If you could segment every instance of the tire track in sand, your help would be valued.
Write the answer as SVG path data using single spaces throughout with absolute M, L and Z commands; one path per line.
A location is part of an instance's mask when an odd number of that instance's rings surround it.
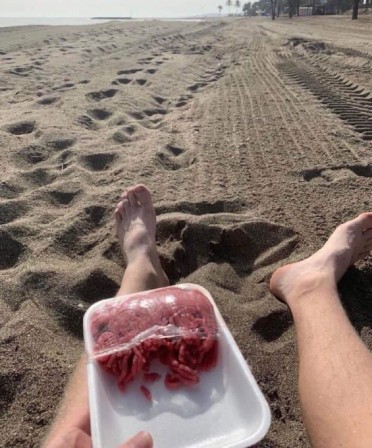
M 288 102 L 296 115 L 303 118 L 303 126 L 311 136 L 312 139 L 317 139 L 318 143 L 322 149 L 331 159 L 334 163 L 342 158 L 345 163 L 355 163 L 355 161 L 360 162 L 360 159 L 353 147 L 344 140 L 340 141 L 335 145 L 334 139 L 329 138 L 329 133 L 324 131 L 322 127 L 317 126 L 316 128 L 311 124 L 315 117 L 309 113 L 306 106 L 296 94 L 286 80 L 281 78 L 277 68 L 278 60 L 274 61 L 272 57 L 268 59 L 270 70 L 268 70 L 268 76 L 271 77 L 274 83 L 281 86 Z

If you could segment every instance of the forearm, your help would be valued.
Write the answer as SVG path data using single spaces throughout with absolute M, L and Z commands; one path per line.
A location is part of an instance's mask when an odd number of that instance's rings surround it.
M 307 403 L 303 408 L 304 419 L 309 429 L 309 434 L 314 447 L 364 447 L 368 440 L 372 440 L 371 420 L 372 410 L 371 398 L 372 394 L 372 359 L 368 350 L 361 341 L 348 319 L 339 300 L 336 289 L 330 288 L 321 288 L 312 293 L 304 300 L 300 299 L 292 310 L 296 324 L 300 362 L 300 375 L 299 382 L 301 403 Z M 329 440 L 329 434 L 333 434 L 332 440 Z

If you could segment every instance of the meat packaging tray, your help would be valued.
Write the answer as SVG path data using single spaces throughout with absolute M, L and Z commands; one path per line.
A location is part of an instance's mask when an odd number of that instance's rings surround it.
M 87 356 L 87 367 L 93 448 L 118 448 L 121 444 L 140 431 L 149 431 L 154 439 L 154 448 L 245 448 L 257 443 L 265 436 L 269 428 L 271 419 L 269 407 L 237 345 L 226 325 L 212 297 L 206 289 L 194 284 L 180 284 L 180 285 L 104 300 L 96 303 L 89 308 L 84 317 L 84 337 Z M 202 361 L 201 365 L 208 366 L 195 379 L 186 375 L 185 384 L 191 385 L 174 388 L 165 386 L 169 373 L 167 366 L 157 360 L 151 361 L 151 371 L 148 376 L 154 375 L 163 379 L 144 386 L 143 374 L 139 374 L 125 383 L 118 384 L 117 378 L 101 366 L 103 357 L 109 358 L 106 352 L 97 356 L 95 352 L 95 341 L 92 329 L 97 327 L 95 320 L 99 311 L 117 303 L 132 302 L 137 299 L 149 299 L 171 295 L 175 296 L 194 293 L 207 299 L 212 305 L 217 325 L 216 339 L 218 343 L 209 353 L 218 350 L 215 367 L 213 360 Z M 133 369 L 138 363 L 132 358 L 130 362 Z M 133 327 L 133 322 L 127 322 L 128 328 Z

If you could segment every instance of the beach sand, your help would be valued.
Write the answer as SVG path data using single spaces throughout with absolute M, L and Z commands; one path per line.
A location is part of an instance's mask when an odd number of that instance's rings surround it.
M 268 293 L 268 280 L 275 267 L 307 256 L 319 247 L 338 224 L 372 208 L 372 94 L 372 19 L 363 17 L 353 23 L 349 17 L 320 17 L 271 21 L 266 18 L 201 23 L 167 22 L 110 23 L 90 26 L 0 28 L 0 173 L 0 447 L 38 447 L 52 419 L 65 385 L 82 350 L 82 316 L 92 302 L 115 295 L 125 266 L 115 237 L 112 214 L 122 189 L 138 182 L 146 184 L 153 193 L 158 219 L 158 242 L 164 267 L 172 282 L 195 282 L 209 289 L 270 404 L 273 420 L 271 431 L 259 447 L 282 448 L 309 447 L 300 415 L 297 387 L 297 359 L 293 321 L 288 310 Z M 349 270 L 340 286 L 343 303 L 355 327 L 367 345 L 372 348 L 372 262 L 371 257 Z

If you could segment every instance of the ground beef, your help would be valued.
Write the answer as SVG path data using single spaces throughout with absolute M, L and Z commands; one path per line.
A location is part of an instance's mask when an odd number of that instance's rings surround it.
M 168 389 L 175 389 L 183 385 L 192 386 L 199 382 L 199 372 L 208 371 L 216 365 L 218 355 L 217 324 L 212 304 L 205 295 L 195 289 L 183 289 L 175 287 L 168 287 L 148 292 L 126 300 L 114 299 L 107 302 L 91 316 L 91 330 L 93 337 L 93 354 L 105 370 L 116 376 L 118 385 L 121 390 L 138 375 L 142 372 L 144 382 L 154 382 L 160 378 L 160 374 L 149 372 L 152 360 L 158 359 L 169 368 L 164 381 Z M 142 393 L 151 401 L 151 394 L 147 387 L 141 386 Z

